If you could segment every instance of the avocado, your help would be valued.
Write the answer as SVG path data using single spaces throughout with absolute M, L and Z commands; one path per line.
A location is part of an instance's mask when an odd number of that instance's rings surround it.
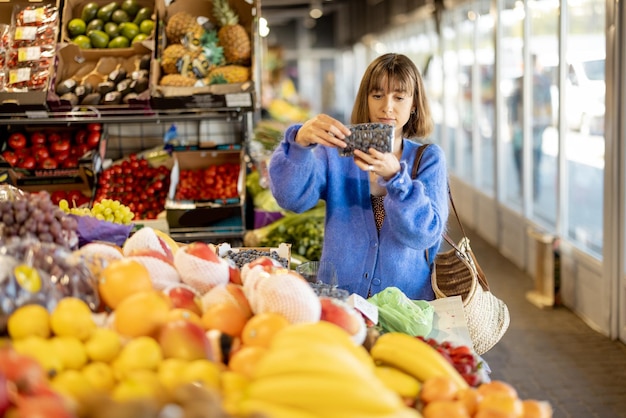
M 56 89 L 56 93 L 60 96 L 65 95 L 65 94 L 74 92 L 75 89 L 78 83 L 73 79 L 67 79 L 62 81 L 57 85 Z
M 98 84 L 97 88 L 97 92 L 103 96 L 112 91 L 115 89 L 115 83 L 111 81 L 107 80 Z
M 89 37 L 93 47 L 96 48 L 106 48 L 109 42 L 110 38 L 108 34 L 103 31 L 99 30 L 94 30 L 89 33 Z
M 140 9 L 141 7 L 137 2 L 136 0 L 123 0 L 120 7 L 123 10 L 130 16 L 134 18 Z
M 108 76 L 108 80 L 114 83 L 118 83 L 125 79 L 127 76 L 127 72 L 125 68 L 121 67 L 112 71 Z
M 119 6 L 116 2 L 112 2 L 100 8 L 97 12 L 97 18 L 101 19 L 105 22 L 111 21 L 113 13 L 119 8 Z
M 111 91 L 105 95 L 102 101 L 102 104 L 106 105 L 117 104 L 121 103 L 122 98 L 122 94 L 118 91 Z
M 123 96 L 131 92 L 132 91 L 131 87 L 131 83 L 134 81 L 128 78 L 119 82 L 116 86 L 116 90 L 122 94 Z
M 143 92 L 148 89 L 149 85 L 149 81 L 148 77 L 145 77 L 135 80 L 132 81 L 131 86 L 133 90 L 134 91 L 139 94 Z
M 138 98 L 138 94 L 134 92 L 131 92 L 122 97 L 122 102 L 125 104 L 129 104 L 132 100 L 136 100 Z
M 65 101 L 69 101 L 72 107 L 77 106 L 79 102 L 78 96 L 74 93 L 70 92 L 67 93 L 60 96 L 60 100 Z
M 87 95 L 81 100 L 81 104 L 84 105 L 97 105 L 100 103 L 101 97 L 102 97 L 100 93 L 94 92 L 96 93 L 91 93 Z
M 130 40 L 126 37 L 122 35 L 119 35 L 110 40 L 107 47 L 110 48 L 125 48 L 129 47 L 130 43 Z
M 150 70 L 151 56 L 148 54 L 141 56 L 141 58 L 139 64 L 139 69 L 148 71 Z
M 90 33 L 90 32 L 96 30 L 103 31 L 104 29 L 105 23 L 103 20 L 99 19 L 92 19 L 87 25 L 86 30 L 85 32 L 88 37 Z
M 133 20 L 134 23 L 138 25 L 144 20 L 149 19 L 152 17 L 152 9 L 149 7 L 142 7 L 137 13 L 134 19 Z
M 84 5 L 82 10 L 81 13 L 81 19 L 86 22 L 90 22 L 91 21 L 97 17 L 97 13 L 99 9 L 99 5 L 95 2 L 89 2 Z

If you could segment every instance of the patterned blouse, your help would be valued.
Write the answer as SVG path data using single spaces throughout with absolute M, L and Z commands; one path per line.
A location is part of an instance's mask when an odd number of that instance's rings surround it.
M 385 211 L 384 207 L 383 202 L 385 196 L 383 195 L 380 196 L 370 195 L 373 211 L 374 216 L 377 229 L 380 233 L 385 216 Z

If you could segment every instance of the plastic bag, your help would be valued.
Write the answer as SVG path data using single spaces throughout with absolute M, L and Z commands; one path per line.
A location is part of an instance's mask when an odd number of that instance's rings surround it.
M 79 248 L 91 242 L 102 241 L 112 243 L 121 247 L 129 236 L 134 226 L 133 224 L 126 225 L 100 220 L 92 216 L 69 215 L 75 218 L 78 224 L 77 232 L 79 241 Z
M 379 311 L 379 324 L 383 332 L 401 332 L 415 337 L 420 336 L 427 336 L 431 331 L 433 326 L 434 312 L 434 308 L 426 301 L 409 299 L 401 290 L 395 287 L 389 287 L 369 298 L 368 301 L 377 306 Z

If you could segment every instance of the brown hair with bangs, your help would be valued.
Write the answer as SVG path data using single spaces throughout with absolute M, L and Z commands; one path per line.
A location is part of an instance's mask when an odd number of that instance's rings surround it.
M 367 68 L 361 82 L 355 101 L 351 117 L 351 124 L 370 122 L 369 118 L 368 97 L 372 91 L 402 91 L 412 93 L 415 112 L 411 113 L 410 118 L 403 128 L 403 137 L 408 138 L 424 138 L 430 135 L 434 128 L 429 104 L 425 92 L 423 80 L 417 67 L 409 58 L 401 54 L 389 53 L 378 57 Z M 383 83 L 387 83 L 387 89 L 383 88 Z

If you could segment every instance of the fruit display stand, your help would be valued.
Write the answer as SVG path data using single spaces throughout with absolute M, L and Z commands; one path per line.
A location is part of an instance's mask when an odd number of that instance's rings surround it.
M 232 250 L 243 252 L 252 250 L 197 242 L 181 245 L 162 233 L 146 227 L 129 236 L 120 247 L 96 241 L 72 250 L 62 240 L 54 247 L 32 246 L 26 237 L 3 244 L 3 264 L 14 267 L 3 275 L 2 288 L 16 293 L 16 306 L 2 305 L 0 319 L 5 343 L 0 348 L 0 412 L 12 416 L 51 416 L 68 418 L 133 417 L 159 417 L 173 410 L 198 417 L 267 418 L 298 417 L 455 418 L 508 416 L 515 417 L 550 418 L 553 412 L 548 402 L 520 398 L 512 385 L 502 381 L 468 380 L 458 367 L 474 365 L 476 359 L 468 346 L 395 331 L 380 331 L 348 303 L 329 297 L 319 297 L 304 278 L 269 256 L 255 256 L 238 265 L 221 256 Z M 49 272 L 62 267 L 69 280 L 52 293 Z M 46 196 L 29 197 L 28 202 L 40 208 Z M 49 256 L 55 263 L 45 263 Z

